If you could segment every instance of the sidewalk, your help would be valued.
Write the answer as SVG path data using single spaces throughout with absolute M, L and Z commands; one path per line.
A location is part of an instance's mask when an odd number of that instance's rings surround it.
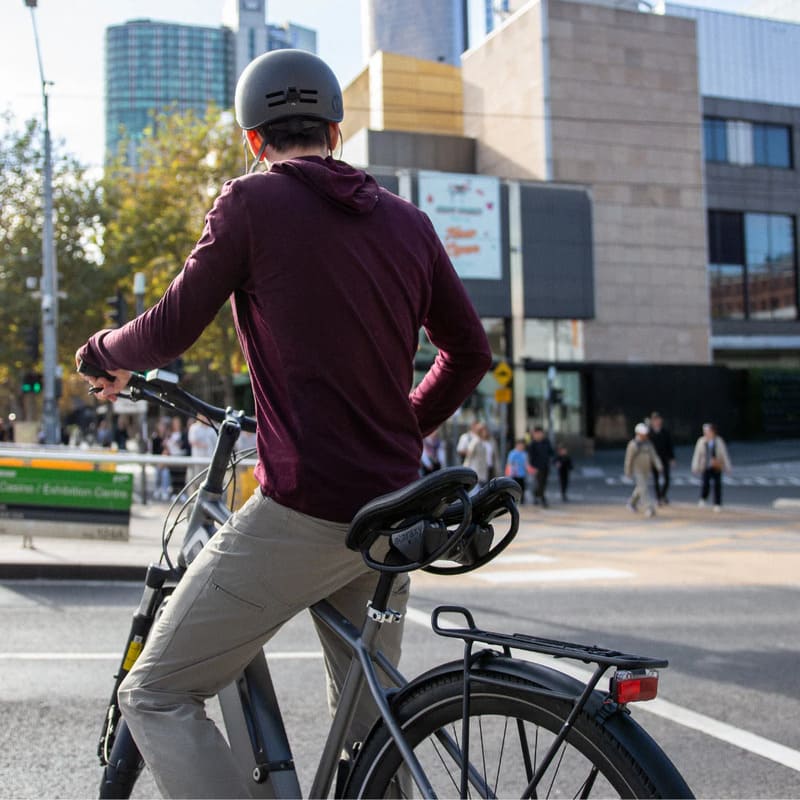
M 130 536 L 128 542 L 50 537 L 34 537 L 33 548 L 23 547 L 22 536 L 0 535 L 0 580 L 25 579 L 70 580 L 143 580 L 147 565 L 160 559 L 162 527 L 168 505 L 161 503 L 132 506 Z M 611 529 L 622 535 L 651 535 L 660 529 L 683 530 L 687 535 L 729 532 L 735 529 L 757 537 L 760 531 L 783 530 L 800 534 L 796 508 L 787 510 L 730 505 L 724 507 L 722 514 L 712 514 L 710 508 L 699 508 L 693 503 L 673 503 L 653 520 L 628 513 L 622 505 L 574 502 L 563 504 L 555 500 L 547 511 L 528 504 L 522 507 L 520 537 L 534 543 L 563 538 L 568 529 L 580 528 L 587 536 L 607 534 Z M 170 552 L 175 559 L 182 532 L 178 532 Z

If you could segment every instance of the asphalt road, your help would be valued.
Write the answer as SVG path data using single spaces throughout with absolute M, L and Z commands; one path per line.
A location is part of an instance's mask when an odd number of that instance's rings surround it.
M 444 601 L 468 604 L 481 627 L 599 644 L 669 658 L 672 666 L 662 673 L 659 701 L 635 707 L 634 714 L 671 756 L 699 798 L 800 798 L 800 635 L 797 622 L 800 597 L 800 534 L 792 516 L 778 514 L 758 526 L 747 512 L 729 510 L 702 518 L 696 508 L 670 507 L 670 515 L 632 521 L 613 508 L 596 521 L 564 508 L 545 512 L 558 521 L 557 535 L 537 536 L 536 516 L 532 516 L 506 559 L 472 575 L 451 579 L 419 574 L 413 592 L 413 612 L 407 620 L 402 670 L 408 675 L 461 654 L 458 643 L 437 638 L 422 623 L 432 607 Z M 140 594 L 137 585 L 120 583 L 5 582 L 0 587 L 0 798 L 93 797 L 100 772 L 94 753 L 106 703 L 131 614 Z M 272 666 L 304 788 L 308 790 L 325 714 L 323 669 L 314 635 L 304 614 L 283 629 L 271 644 Z M 157 795 L 152 780 L 146 774 L 135 791 L 138 798 Z

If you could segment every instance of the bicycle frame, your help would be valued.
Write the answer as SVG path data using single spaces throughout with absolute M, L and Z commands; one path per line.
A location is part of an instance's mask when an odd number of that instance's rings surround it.
M 464 677 L 464 720 L 469 720 L 469 684 L 474 669 L 484 669 L 480 680 L 492 682 L 484 673 L 487 663 L 491 672 L 519 677 L 535 693 L 544 693 L 573 702 L 573 709 L 536 771 L 528 770 L 529 782 L 522 796 L 533 796 L 538 783 L 600 679 L 610 666 L 642 671 L 667 665 L 664 661 L 599 648 L 515 634 L 500 634 L 477 629 L 468 610 L 451 605 L 435 609 L 432 626 L 436 634 L 464 640 L 464 660 L 442 665 L 408 682 L 375 645 L 382 624 L 397 624 L 401 616 L 387 607 L 393 584 L 402 567 L 383 566 L 365 557 L 366 562 L 381 570 L 373 598 L 360 629 L 324 600 L 309 607 L 314 619 L 326 627 L 350 650 L 352 657 L 310 791 L 312 797 L 327 797 L 333 784 L 359 696 L 367 688 L 380 713 L 376 724 L 383 724 L 399 750 L 403 762 L 424 797 L 436 796 L 392 709 L 430 677 L 451 673 Z M 131 787 L 142 765 L 129 734 L 115 742 L 120 715 L 116 700 L 117 690 L 140 653 L 159 610 L 181 578 L 186 568 L 232 514 L 226 502 L 225 476 L 241 430 L 241 413 L 228 410 L 222 419 L 216 447 L 204 481 L 189 502 L 193 502 L 176 567 L 153 564 L 148 569 L 145 590 L 134 616 L 98 749 L 102 763 L 122 777 L 118 785 Z M 237 679 L 218 694 L 230 747 L 245 776 L 250 776 L 250 792 L 257 797 L 300 797 L 300 786 L 267 661 L 262 649 Z M 449 755 L 461 765 L 461 796 L 466 796 L 469 782 L 483 797 L 494 795 L 469 760 L 468 727 L 463 727 L 460 743 L 442 729 L 435 734 Z M 548 667 L 523 662 L 512 656 L 512 649 L 533 651 L 598 664 L 595 673 L 586 685 Z M 460 613 L 468 622 L 467 628 L 442 628 L 438 623 L 442 613 Z M 461 515 L 465 519 L 453 538 L 461 541 L 473 503 L 462 491 Z M 411 558 L 409 568 L 428 567 L 444 550 L 436 550 L 428 561 Z M 606 713 L 611 715 L 627 701 L 605 696 Z M 472 653 L 475 642 L 499 648 Z M 516 523 L 499 545 L 503 548 L 516 532 Z M 384 689 L 378 676 L 379 669 L 391 686 Z M 498 548 L 478 559 L 483 564 Z

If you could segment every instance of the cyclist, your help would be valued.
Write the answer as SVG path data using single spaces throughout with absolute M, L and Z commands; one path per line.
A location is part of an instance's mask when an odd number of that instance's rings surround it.
M 158 304 L 121 329 L 100 331 L 78 350 L 77 357 L 113 373 L 114 381 L 91 379 L 103 398 L 115 398 L 126 385 L 129 369 L 144 370 L 173 361 L 198 338 L 230 296 L 239 340 L 249 367 L 256 406 L 259 489 L 192 563 L 119 692 L 121 711 L 161 791 L 167 796 L 240 797 L 249 795 L 220 732 L 205 716 L 204 701 L 230 682 L 287 619 L 326 596 L 344 615 L 359 623 L 377 578 L 344 543 L 349 521 L 365 502 L 417 478 L 423 439 L 458 408 L 490 366 L 491 355 L 484 329 L 428 218 L 411 204 L 382 189 L 370 175 L 331 157 L 341 137 L 342 95 L 334 72 L 317 56 L 294 50 L 279 50 L 257 57 L 243 72 L 236 87 L 235 114 L 257 164 L 266 161 L 268 169 L 227 182 L 206 217 L 204 233 Z M 320 631 L 333 704 L 349 657 Z M 411 391 L 420 326 L 440 351 L 420 385 Z M 380 646 L 396 662 L 400 657 L 400 625 L 385 625 Z M 363 737 L 375 712 L 360 706 L 350 733 L 354 741 Z M 404 611 L 408 583 L 398 579 L 390 607 Z

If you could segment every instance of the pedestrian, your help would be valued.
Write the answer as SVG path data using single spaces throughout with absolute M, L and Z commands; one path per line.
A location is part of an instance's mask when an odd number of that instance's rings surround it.
M 166 440 L 169 435 L 170 424 L 168 420 L 164 419 L 159 419 L 150 438 L 150 452 L 154 455 L 162 455 L 166 454 Z M 170 495 L 170 472 L 168 467 L 164 465 L 159 465 L 156 469 L 156 486 L 153 497 L 157 500 L 168 500 Z
M 570 475 L 573 468 L 573 464 L 567 448 L 563 443 L 558 443 L 556 449 L 556 454 L 554 463 L 557 471 L 562 501 L 567 503 L 568 499 L 567 495 Z
M 431 473 L 440 470 L 444 464 L 444 444 L 439 434 L 438 429 L 423 439 L 423 446 L 420 471 L 423 476 Z
M 490 450 L 487 444 L 488 428 L 481 422 L 476 429 L 476 435 L 469 440 L 467 451 L 463 464 L 464 466 L 474 470 L 478 477 L 478 482 L 481 487 L 488 483 L 490 470 Z
M 466 459 L 470 444 L 475 438 L 479 438 L 479 432 L 482 424 L 480 420 L 475 420 L 466 431 L 462 433 L 458 440 L 456 447 L 456 452 L 462 462 Z
M 521 438 L 517 440 L 513 449 L 508 453 L 505 470 L 505 475 L 514 479 L 520 487 L 521 491 L 520 504 L 524 503 L 527 479 L 529 475 L 534 475 L 535 471 L 529 463 L 525 440 Z
M 457 411 L 491 366 L 491 351 L 485 330 L 430 220 L 412 204 L 383 189 L 372 176 L 332 157 L 341 137 L 342 93 L 329 65 L 311 53 L 285 48 L 260 55 L 240 74 L 235 93 L 235 117 L 256 160 L 250 174 L 226 182 L 208 214 L 201 238 L 158 304 L 119 329 L 98 332 L 78 351 L 77 358 L 110 372 L 115 379 L 89 378 L 103 400 L 115 399 L 128 383 L 130 369 L 145 370 L 177 359 L 198 338 L 229 298 L 255 398 L 259 488 L 215 535 L 189 566 L 118 692 L 120 710 L 161 793 L 173 797 L 245 797 L 251 794 L 220 732 L 206 714 L 204 702 L 240 672 L 282 624 L 310 605 L 327 598 L 339 612 L 360 627 L 379 578 L 345 542 L 351 519 L 366 502 L 417 480 L 423 439 Z M 331 707 L 335 705 L 351 655 L 320 625 Z M 345 749 L 364 739 L 378 712 L 367 692 L 353 710 Z M 414 364 L 420 327 L 439 351 L 423 380 L 414 385 Z M 393 665 L 399 660 L 402 624 L 383 625 L 377 644 Z M 388 606 L 402 616 L 408 600 L 408 576 L 397 579 Z
M 488 475 L 489 480 L 502 474 L 502 466 L 500 460 L 499 446 L 488 425 L 484 424 L 480 429 L 479 434 L 483 440 L 487 451 Z
M 207 468 L 217 443 L 217 434 L 207 418 L 201 415 L 189 425 L 187 432 L 187 438 L 189 449 L 189 454 L 194 458 L 203 459 L 204 464 L 192 464 L 187 469 L 187 484 Z
M 648 438 L 649 430 L 647 425 L 639 422 L 635 427 L 633 439 L 629 441 L 625 452 L 624 470 L 625 476 L 634 478 L 635 486 L 627 506 L 630 511 L 637 511 L 640 503 L 645 506 L 645 516 L 650 517 L 655 516 L 655 507 L 649 487 L 649 479 L 652 470 L 662 471 L 663 465 L 653 445 Z
M 700 474 L 702 481 L 700 499 L 697 504 L 702 507 L 706 505 L 709 494 L 713 486 L 713 511 L 720 512 L 722 503 L 722 473 L 731 471 L 732 466 L 724 440 L 717 434 L 716 427 L 713 423 L 704 423 L 703 428 L 703 435 L 697 439 L 693 455 L 691 469 L 694 474 Z
M 660 473 L 655 468 L 652 472 L 657 502 L 659 506 L 668 504 L 668 492 L 670 484 L 670 475 L 671 467 L 675 465 L 675 456 L 672 438 L 670 433 L 663 423 L 663 418 L 659 412 L 653 410 L 649 419 L 649 439 L 653 445 L 661 461 L 663 469 Z
M 551 443 L 541 425 L 536 425 L 533 429 L 530 443 L 528 445 L 528 456 L 530 464 L 535 470 L 534 504 L 539 504 L 543 507 L 547 507 L 546 490 L 550 466 L 555 454 Z
M 189 456 L 189 446 L 188 437 L 184 426 L 182 417 L 176 416 L 171 419 L 171 429 L 163 445 L 163 450 L 166 455 L 173 456 Z M 183 493 L 187 478 L 187 467 L 179 464 L 172 464 L 168 467 L 169 473 L 171 494 L 173 498 L 180 497 Z

